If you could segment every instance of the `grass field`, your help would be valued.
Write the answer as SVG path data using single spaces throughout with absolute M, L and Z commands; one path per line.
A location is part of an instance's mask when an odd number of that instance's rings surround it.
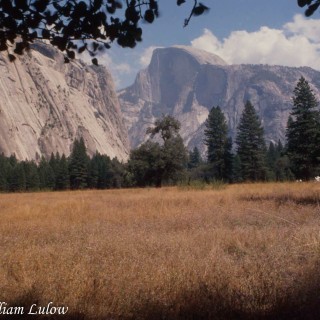
M 320 308 L 320 183 L 283 183 L 279 184 L 254 184 L 232 185 L 222 188 L 199 190 L 184 188 L 145 189 L 19 194 L 0 194 L 0 301 L 4 301 L 13 306 L 29 306 L 34 303 L 45 307 L 51 300 L 55 305 L 69 306 L 68 314 L 54 319 L 319 319 Z

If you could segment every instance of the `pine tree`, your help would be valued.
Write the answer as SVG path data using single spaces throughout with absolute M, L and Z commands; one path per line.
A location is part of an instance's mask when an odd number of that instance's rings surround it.
M 9 160 L 9 159 L 2 154 L 0 154 L 0 192 L 3 191 L 8 191 L 8 177 L 11 167 Z
M 94 189 L 98 188 L 99 173 L 100 159 L 100 155 L 97 151 L 90 160 L 88 166 L 88 187 L 92 189 Z
M 276 180 L 279 181 L 290 181 L 294 180 L 294 176 L 290 168 L 290 161 L 287 155 L 281 155 L 277 160 L 275 166 L 275 172 Z
M 286 178 L 287 174 L 286 172 L 287 170 L 286 166 L 289 162 L 289 160 L 284 158 L 282 159 L 284 148 L 279 138 L 279 140 L 277 144 L 270 142 L 269 147 L 267 151 L 266 157 L 267 167 L 267 179 L 270 180 L 282 181 L 289 180 Z
M 241 164 L 241 176 L 243 180 L 248 181 L 266 180 L 266 148 L 264 138 L 264 131 L 258 116 L 252 104 L 248 101 L 246 102 L 238 128 L 237 138 L 236 136 L 237 151 Z
M 59 164 L 60 158 L 60 156 L 58 152 L 56 153 L 56 157 L 52 151 L 49 161 L 49 164 L 55 173 L 57 170 L 57 168 Z
M 300 179 L 309 180 L 318 173 L 317 171 L 320 165 L 320 114 L 318 108 L 318 103 L 314 94 L 307 81 L 301 76 L 294 90 L 293 103 L 292 111 L 288 120 L 286 135 L 287 139 L 287 150 L 293 172 L 295 173 L 296 177 Z
M 224 172 L 224 176 L 223 178 L 225 181 L 232 182 L 233 178 L 233 165 L 234 161 L 233 160 L 234 156 L 232 152 L 232 139 L 233 138 L 229 137 L 228 138 L 225 145 L 224 162 L 225 168 Z
M 207 147 L 207 159 L 208 163 L 211 168 L 213 177 L 216 179 L 230 180 L 231 173 L 232 159 L 231 148 L 232 150 L 232 141 L 228 137 L 228 129 L 225 117 L 219 106 L 217 107 L 213 107 L 210 112 L 205 124 L 206 127 L 204 132 L 205 136 L 204 142 Z
M 102 155 L 100 159 L 98 181 L 98 188 L 103 189 L 108 188 L 112 188 L 113 186 L 120 187 L 122 184 L 121 177 L 120 169 L 121 165 L 119 161 L 115 157 L 112 161 L 107 155 Z M 119 173 L 120 177 L 117 177 Z
M 18 160 L 16 158 L 15 154 L 11 155 L 9 158 L 9 162 L 12 168 L 13 167 L 17 164 L 18 164 Z
M 23 162 L 25 174 L 26 182 L 26 190 L 29 191 L 35 191 L 39 189 L 40 185 L 40 179 L 39 177 L 37 165 L 32 161 L 26 161 L 24 162 Z
M 38 169 L 39 178 L 40 182 L 40 189 L 45 190 L 50 190 L 54 189 L 55 185 L 55 177 L 54 172 L 52 168 L 48 162 L 44 157 L 42 157 L 39 164 Z
M 12 168 L 9 174 L 8 181 L 9 191 L 15 192 L 16 191 L 25 191 L 26 189 L 26 178 L 25 174 L 24 167 L 23 163 L 19 162 L 17 162 Z
M 272 180 L 272 181 L 276 180 L 275 170 L 276 162 L 278 159 L 278 153 L 275 144 L 271 141 L 268 148 L 266 156 L 266 160 L 268 169 L 267 177 L 268 175 L 268 180 Z
M 235 154 L 233 158 L 233 162 L 232 167 L 233 168 L 232 173 L 232 182 L 237 183 L 241 182 L 243 181 L 241 173 L 241 161 L 239 156 L 237 155 L 239 154 Z
M 106 175 L 107 183 L 107 187 L 120 188 L 123 186 L 124 180 L 125 171 L 123 163 L 121 163 L 116 157 L 111 160 L 111 167 L 106 171 L 107 177 Z M 109 187 L 109 181 L 108 183 L 109 178 L 112 182 L 112 183 Z M 106 163 L 108 167 L 109 166 L 107 161 Z
M 55 180 L 55 186 L 56 190 L 64 190 L 69 189 L 70 183 L 69 172 L 68 165 L 68 161 L 65 155 L 63 154 L 60 159 L 60 156 L 56 155 L 56 161 L 58 162 L 56 167 Z
M 73 189 L 82 189 L 87 187 L 88 171 L 89 158 L 86 153 L 86 149 L 85 144 L 83 138 L 79 140 L 75 140 L 72 151 L 70 157 L 69 167 L 70 181 L 70 187 Z
M 189 156 L 188 167 L 190 169 L 197 168 L 202 162 L 201 153 L 200 155 L 199 149 L 195 146 L 193 150 L 189 152 Z
M 102 155 L 97 152 L 90 161 L 89 168 L 88 186 L 91 188 L 95 188 L 102 189 L 111 188 L 114 184 L 114 176 L 115 174 L 112 167 L 112 162 L 110 158 L 106 155 Z
M 282 143 L 280 139 L 279 138 L 278 143 L 276 148 L 279 155 L 280 156 L 282 156 L 282 154 L 284 150 L 283 144 Z
M 60 160 L 61 158 L 59 152 L 56 152 L 56 154 L 52 153 L 51 154 L 49 161 L 49 164 L 53 170 L 55 179 L 55 184 L 54 189 L 57 189 L 57 177 L 59 169 L 60 164 Z
M 270 142 L 269 147 L 267 153 L 268 178 L 268 180 L 272 180 L 281 181 L 290 180 L 292 176 L 292 173 L 289 173 L 288 168 L 289 163 L 289 159 L 283 157 L 284 148 L 280 140 L 279 140 L 277 144 Z

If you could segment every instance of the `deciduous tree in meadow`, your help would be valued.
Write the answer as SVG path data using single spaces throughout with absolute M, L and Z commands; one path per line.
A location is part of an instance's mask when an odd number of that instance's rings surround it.
M 161 143 L 149 140 L 131 153 L 129 161 L 129 167 L 135 178 L 135 180 L 138 186 L 153 185 L 161 187 L 164 182 L 176 182 L 187 165 L 187 151 L 179 134 L 180 124 L 176 119 L 168 115 L 163 115 L 162 117 L 156 120 L 154 126 L 147 129 L 147 134 L 150 134 L 151 139 L 158 135 L 161 137 Z

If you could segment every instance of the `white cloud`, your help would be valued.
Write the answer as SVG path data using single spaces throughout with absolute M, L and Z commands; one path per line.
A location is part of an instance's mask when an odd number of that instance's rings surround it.
M 311 19 L 307 19 L 301 15 L 296 15 L 292 21 L 284 25 L 282 29 L 274 29 L 267 27 L 262 27 L 257 31 L 253 32 L 241 31 L 234 31 L 226 38 L 221 41 L 209 30 L 205 29 L 202 35 L 190 42 L 194 48 L 202 49 L 217 54 L 227 62 L 231 64 L 249 63 L 256 64 L 274 64 L 290 66 L 309 66 L 314 68 L 320 70 L 320 20 Z
M 162 47 L 155 46 L 151 46 L 147 48 L 142 52 L 142 53 L 139 60 L 140 65 L 144 68 L 148 66 L 151 60 L 152 56 L 154 50 Z
M 318 42 L 319 44 L 320 23 L 318 19 L 307 19 L 303 16 L 301 15 L 297 15 L 293 17 L 293 22 L 290 22 L 284 25 L 284 30 L 290 35 L 296 35 L 294 34 L 302 35 L 306 37 L 311 41 Z

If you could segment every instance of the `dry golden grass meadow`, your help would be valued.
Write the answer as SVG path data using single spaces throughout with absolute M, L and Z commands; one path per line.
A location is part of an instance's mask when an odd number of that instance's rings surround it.
M 69 308 L 66 316 L 57 316 L 53 319 L 320 319 L 320 183 L 271 183 L 267 184 L 245 184 L 198 190 L 183 188 L 144 189 L 16 194 L 0 194 L 0 300 L 12 306 L 29 306 L 34 303 L 45 307 L 50 301 L 59 306 L 63 305 Z

